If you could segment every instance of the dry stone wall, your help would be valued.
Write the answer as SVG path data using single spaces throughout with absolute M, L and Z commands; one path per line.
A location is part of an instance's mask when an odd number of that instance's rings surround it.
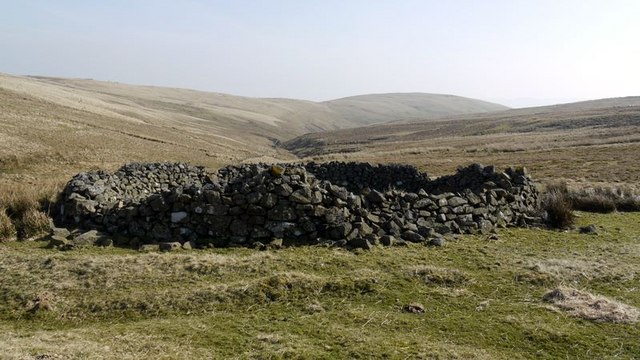
M 386 245 L 405 242 L 426 242 L 447 233 L 488 232 L 497 226 L 522 225 L 536 221 L 534 215 L 538 202 L 538 191 L 524 169 L 508 169 L 503 172 L 476 164 L 459 170 L 456 174 L 431 181 L 426 175 L 409 166 L 374 166 L 358 163 L 343 163 L 283 165 L 254 164 L 224 167 L 210 174 L 204 168 L 176 163 L 134 164 L 127 164 L 114 173 L 99 171 L 77 174 L 65 187 L 59 203 L 59 223 L 86 229 L 94 229 L 112 234 L 119 245 L 138 246 L 142 244 L 169 242 L 187 242 L 199 246 L 263 246 L 274 241 L 288 245 L 324 243 L 355 248 L 369 248 L 379 243 Z
M 398 189 L 412 192 L 416 192 L 425 187 L 429 183 L 429 179 L 427 175 L 418 171 L 414 166 L 398 164 L 392 164 L 388 165 L 350 162 L 342 162 L 335 161 L 327 163 L 319 163 L 311 162 L 303 165 L 307 171 L 313 174 L 319 179 L 329 181 L 337 185 L 342 186 L 353 192 L 358 193 L 367 188 L 379 191 L 385 191 L 393 189 Z

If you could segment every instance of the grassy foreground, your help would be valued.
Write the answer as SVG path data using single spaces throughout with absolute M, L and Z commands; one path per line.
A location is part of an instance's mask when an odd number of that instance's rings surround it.
M 501 229 L 499 241 L 480 236 L 453 237 L 442 249 L 413 246 L 350 252 L 340 249 L 305 247 L 263 252 L 246 249 L 218 249 L 171 253 L 140 253 L 129 249 L 97 248 L 61 252 L 44 248 L 44 242 L 0 242 L 0 359 L 100 359 L 271 358 L 465 358 L 493 359 L 534 358 L 634 358 L 640 356 L 640 327 L 636 324 L 597 323 L 551 309 L 541 296 L 561 284 L 610 298 L 640 308 L 640 213 L 617 213 L 602 215 L 580 213 L 579 225 L 597 224 L 600 234 L 592 235 L 536 229 Z M 417 314 L 403 311 L 405 305 L 415 302 L 424 304 L 425 313 Z

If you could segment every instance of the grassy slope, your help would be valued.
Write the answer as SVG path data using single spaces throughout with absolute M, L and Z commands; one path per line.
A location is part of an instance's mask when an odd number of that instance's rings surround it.
M 141 254 L 125 249 L 89 249 L 63 253 L 42 248 L 42 242 L 0 244 L 0 357 L 12 359 L 41 355 L 64 358 L 128 359 L 141 358 L 278 358 L 282 357 L 325 358 L 599 358 L 632 358 L 640 354 L 639 326 L 593 323 L 547 309 L 540 296 L 559 284 L 585 289 L 640 308 L 640 246 L 638 213 L 605 215 L 581 214 L 580 224 L 594 223 L 603 229 L 597 236 L 530 229 L 504 229 L 498 242 L 475 236 L 464 236 L 439 249 L 416 246 L 353 253 L 338 249 L 306 247 L 267 252 L 242 249 L 227 249 L 159 254 Z M 53 310 L 28 313 L 33 297 L 48 296 Z M 403 313 L 402 306 L 413 301 L 425 304 L 426 314 Z M 414 273 L 430 268 L 435 275 L 426 281 Z
M 507 107 L 497 104 L 458 96 L 438 94 L 412 93 L 391 93 L 387 94 L 375 94 L 355 96 L 328 101 L 323 103 L 334 111 L 341 114 L 343 118 L 350 122 L 361 126 L 376 123 L 386 123 L 390 121 L 390 116 L 396 121 L 405 121 L 413 119 L 430 119 L 449 115 L 493 112 L 507 110 Z
M 486 106 L 475 106 L 477 100 L 426 94 L 391 94 L 392 100 L 386 101 L 384 110 L 376 109 L 377 118 L 368 120 L 349 115 L 376 107 L 377 95 L 361 96 L 357 106 L 334 110 L 324 103 L 289 99 L 260 99 L 182 89 L 130 85 L 90 80 L 37 77 L 18 77 L 0 73 L 0 183 L 7 177 L 2 173 L 18 173 L 33 176 L 40 174 L 68 177 L 72 173 L 93 166 L 112 168 L 128 161 L 149 161 L 162 160 L 187 161 L 212 167 L 246 160 L 257 161 L 292 160 L 294 155 L 277 146 L 278 142 L 309 132 L 340 129 L 374 121 L 389 121 L 399 119 L 398 113 L 408 105 L 414 113 L 429 117 L 432 111 L 450 114 L 485 110 Z
M 42 248 L 43 243 L 0 243 L 0 358 L 27 358 L 41 354 L 60 354 L 60 358 L 164 358 L 251 357 L 321 356 L 332 358 L 385 356 L 393 358 L 420 357 L 499 358 L 556 357 L 632 357 L 640 351 L 635 340 L 640 334 L 637 326 L 596 324 L 548 311 L 539 300 L 544 291 L 562 283 L 608 296 L 639 307 L 637 272 L 639 263 L 638 214 L 584 215 L 580 222 L 605 226 L 604 234 L 595 236 L 515 229 L 503 230 L 500 243 L 467 236 L 439 250 L 420 247 L 384 249 L 361 253 L 315 248 L 303 248 L 264 253 L 244 249 L 199 251 L 179 254 L 140 254 L 124 249 L 94 249 L 60 253 Z M 21 82 L 17 88 L 0 90 L 0 193 L 37 198 L 40 192 L 49 193 L 74 173 L 91 167 L 112 168 L 131 160 L 178 160 L 211 166 L 253 158 L 293 158 L 272 145 L 268 137 L 278 138 L 294 132 L 273 130 L 273 117 L 259 116 L 250 123 L 236 111 L 226 112 L 230 117 L 216 123 L 217 104 L 204 104 L 189 90 L 157 94 L 158 88 L 147 88 L 132 98 L 129 88 L 85 89 L 86 82 L 63 81 L 68 89 L 38 95 Z M 337 150 L 356 152 L 320 157 L 381 162 L 409 162 L 432 174 L 443 174 L 473 160 L 487 164 L 528 166 L 537 180 L 564 177 L 576 180 L 637 183 L 640 175 L 637 108 L 599 110 L 588 108 L 540 115 L 528 110 L 493 118 L 469 117 L 467 123 L 440 122 L 436 128 L 407 123 L 397 133 L 377 134 L 362 131 L 331 133 Z M 435 272 L 454 285 L 427 284 L 412 274 L 416 266 L 436 266 Z M 27 311 L 36 296 L 49 297 L 54 310 L 33 315 Z M 424 303 L 428 312 L 422 316 L 402 312 L 401 307 L 412 300 Z M 267 111 L 263 102 L 253 110 L 259 115 Z M 58 81 L 45 78 L 45 89 Z M 366 138 L 352 138 L 353 132 Z
M 565 178 L 584 182 L 637 183 L 640 178 L 640 165 L 636 160 L 640 147 L 640 98 L 624 98 L 563 105 L 552 107 L 510 110 L 499 113 L 458 117 L 434 121 L 387 124 L 305 135 L 287 142 L 287 148 L 301 156 L 308 156 L 318 160 L 346 160 L 390 162 L 400 161 L 413 164 L 433 175 L 449 174 L 459 166 L 474 162 L 503 166 L 514 165 L 524 165 L 531 169 L 537 179 Z

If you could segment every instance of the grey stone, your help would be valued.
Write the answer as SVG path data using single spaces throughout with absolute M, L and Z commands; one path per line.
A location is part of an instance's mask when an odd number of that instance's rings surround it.
M 182 221 L 188 217 L 188 216 L 187 212 L 183 211 L 179 211 L 181 212 L 175 212 L 171 213 L 171 222 L 173 223 L 177 223 Z
M 318 204 L 322 203 L 323 199 L 322 193 L 319 191 L 314 191 L 312 194 L 311 199 L 311 203 L 314 204 Z
M 276 187 L 276 193 L 277 195 L 287 197 L 291 195 L 293 191 L 293 189 L 287 184 L 282 184 Z
M 359 229 L 355 228 L 351 228 L 353 229 L 344 237 L 349 241 L 351 241 L 351 240 L 356 238 L 361 237 L 360 234 Z
M 452 207 L 456 207 L 467 204 L 468 203 L 467 200 L 464 199 L 460 197 L 455 197 L 455 196 L 448 199 L 448 205 Z
M 440 247 L 444 246 L 446 241 L 445 240 L 443 237 L 438 237 L 431 239 L 428 243 L 428 245 L 436 247 Z
M 160 250 L 160 248 L 158 244 L 144 244 L 140 246 L 138 250 L 142 252 L 156 252 Z
M 267 247 L 268 246 L 263 243 L 259 241 L 256 241 L 252 243 L 252 247 L 261 251 L 264 251 L 268 249 Z
M 51 229 L 51 235 L 63 238 L 68 238 L 70 235 L 71 234 L 69 230 L 65 228 L 53 227 Z
M 346 201 L 348 197 L 348 192 L 345 188 L 335 185 L 331 184 L 328 189 L 330 193 L 331 194 L 339 199 L 343 201 Z
M 272 193 L 266 193 L 262 198 L 260 203 L 263 207 L 267 208 L 271 208 L 276 205 L 278 201 L 278 197 L 276 194 Z
M 303 204 L 309 204 L 312 202 L 311 199 L 311 192 L 309 188 L 303 188 L 297 190 L 293 192 L 289 198 L 292 201 L 296 203 Z
M 375 190 L 373 190 L 366 196 L 367 200 L 375 204 L 379 204 L 384 202 L 386 200 L 384 194 L 381 193 Z
M 51 247 L 55 247 L 67 245 L 70 242 L 64 237 L 56 235 L 52 235 L 51 237 L 50 235 L 50 240 L 48 246 Z
M 396 241 L 394 237 L 390 235 L 385 235 L 380 238 L 382 245 L 387 246 L 393 246 L 395 242 Z
M 493 224 L 490 221 L 486 220 L 483 219 L 483 220 L 478 221 L 478 227 L 479 231 L 483 234 L 487 234 L 493 230 L 494 228 Z
M 262 194 L 258 192 L 252 192 L 246 195 L 246 202 L 250 204 L 254 204 L 258 203 L 261 199 L 262 198 Z
M 348 245 L 353 248 L 359 248 L 367 250 L 371 250 L 374 247 L 372 243 L 367 239 L 363 237 L 356 237 L 348 241 Z
M 149 235 L 154 239 L 157 240 L 168 240 L 172 238 L 172 234 L 171 230 L 168 225 L 162 223 L 158 223 L 153 226 L 153 227 Z
M 423 305 L 419 303 L 413 302 L 415 303 L 412 303 L 405 305 L 403 309 L 407 312 L 413 313 L 416 314 L 420 314 L 425 312 L 425 309 Z
M 196 248 L 196 246 L 195 242 L 191 241 L 187 241 L 182 244 L 182 249 L 187 250 L 191 250 L 195 248 Z
M 96 241 L 95 245 L 99 246 L 100 247 L 110 247 L 114 245 L 114 242 L 112 238 L 105 236 L 103 236 Z
M 436 205 L 435 202 L 430 199 L 426 198 L 424 198 L 417 201 L 413 204 L 413 208 L 418 209 L 423 209 L 431 207 L 435 205 Z
M 338 240 L 344 238 L 351 232 L 352 228 L 353 228 L 351 224 L 347 222 L 346 222 L 339 224 L 332 227 L 329 232 L 329 237 L 334 240 Z
M 416 243 L 424 241 L 424 238 L 419 234 L 413 231 L 409 231 L 402 232 L 402 239 L 406 240 L 407 241 L 414 242 Z
M 76 236 L 71 240 L 71 244 L 77 247 L 90 246 L 95 245 L 98 240 L 102 238 L 103 235 L 96 230 L 91 230 Z
M 276 238 L 274 239 L 273 239 L 269 242 L 268 247 L 274 249 L 281 249 L 283 246 L 283 239 L 281 238 Z
M 243 221 L 239 219 L 233 219 L 230 225 L 230 231 L 233 236 L 245 236 L 249 235 L 249 230 L 247 226 L 246 222 Z
M 267 216 L 270 220 L 283 221 L 294 221 L 297 217 L 295 210 L 291 207 L 285 205 L 279 204 L 268 211 Z
M 293 229 L 296 225 L 295 223 L 287 222 L 267 222 L 265 225 L 265 229 L 266 229 L 272 232 L 274 237 L 279 238 L 285 237 L 284 236 L 286 231 L 290 230 L 288 229 Z
M 76 203 L 76 211 L 80 213 L 95 213 L 96 211 L 97 202 L 92 200 L 77 200 Z
M 158 244 L 159 248 L 159 250 L 164 251 L 174 251 L 182 249 L 182 244 L 179 242 L 162 242 Z
M 356 222 L 355 224 L 354 222 L 354 227 L 358 229 L 360 234 L 364 236 L 365 235 L 371 234 L 373 233 L 373 229 L 365 222 Z
M 469 203 L 469 204 L 474 205 L 474 206 L 479 204 L 482 203 L 482 198 L 474 193 L 470 191 L 465 194 L 465 195 Z
M 596 226 L 597 225 L 591 224 L 590 225 L 582 227 L 580 227 L 579 232 L 582 234 L 598 235 L 598 230 Z
M 155 195 L 150 201 L 150 205 L 153 210 L 157 212 L 162 212 L 166 211 L 170 209 L 170 206 L 165 202 L 164 198 L 160 195 Z
M 268 229 L 261 227 L 256 227 L 251 231 L 250 238 L 255 239 L 269 238 L 273 236 L 273 234 Z M 280 232 L 283 233 L 283 231 Z

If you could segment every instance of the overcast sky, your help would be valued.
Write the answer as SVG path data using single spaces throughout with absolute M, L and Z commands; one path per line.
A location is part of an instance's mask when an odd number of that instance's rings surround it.
M 0 0 L 0 73 L 89 78 L 129 83 L 181 87 L 250 96 L 324 100 L 366 93 L 401 92 L 447 93 L 503 103 L 512 106 L 536 105 L 608 97 L 640 95 L 640 1 L 536 0 L 471 0 L 467 1 L 387 0 L 266 0 L 260 1 L 150 0 L 60 1 Z

